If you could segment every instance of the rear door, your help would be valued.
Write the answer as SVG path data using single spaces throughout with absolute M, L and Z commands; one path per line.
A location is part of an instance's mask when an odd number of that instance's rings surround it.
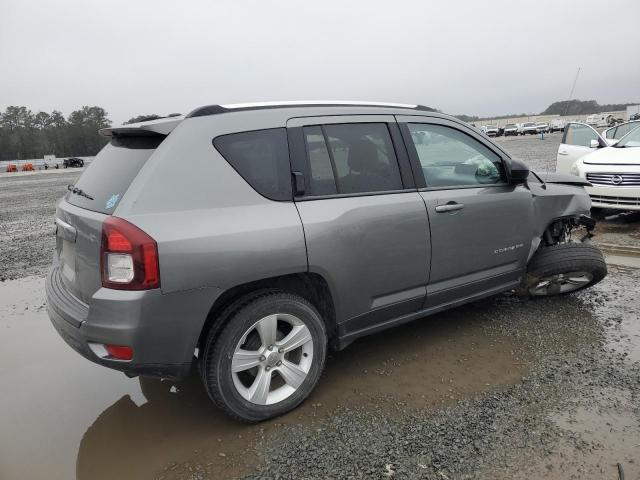
M 572 122 L 566 125 L 557 155 L 556 172 L 561 173 L 570 173 L 570 169 L 578 159 L 596 150 L 595 149 L 608 146 L 608 144 L 594 128 L 584 123 Z
M 426 303 L 427 307 L 442 305 L 481 294 L 486 294 L 512 287 L 517 284 L 523 272 L 530 249 L 533 231 L 531 220 L 533 206 L 531 192 L 524 186 L 514 186 L 507 183 L 503 154 L 492 143 L 465 126 L 443 119 L 418 116 L 397 116 L 414 168 L 416 181 L 427 208 L 431 235 L 431 265 Z
M 59 204 L 56 211 L 56 257 L 63 283 L 70 292 L 83 302 L 88 303 L 92 295 L 101 287 L 100 250 L 102 223 L 113 212 L 132 181 L 165 136 L 161 135 L 149 135 L 142 137 L 132 137 L 114 138 L 98 154 Z
M 424 202 L 416 190 L 405 149 L 393 116 L 363 115 L 355 116 L 294 118 L 288 121 L 289 137 L 294 174 L 298 179 L 295 200 L 304 228 L 308 257 L 309 270 L 321 274 L 329 283 L 334 293 L 336 312 L 342 335 L 367 329 L 385 321 L 421 309 L 425 295 L 430 253 L 430 238 Z

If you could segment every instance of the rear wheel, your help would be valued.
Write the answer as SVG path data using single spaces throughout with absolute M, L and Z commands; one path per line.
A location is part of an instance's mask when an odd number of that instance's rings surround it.
M 315 386 L 323 369 L 326 355 L 327 341 L 324 322 L 314 307 L 302 297 L 284 292 L 269 292 L 249 297 L 222 314 L 226 325 L 218 335 L 212 330 L 206 344 L 201 362 L 202 376 L 207 391 L 211 399 L 231 416 L 241 421 L 256 422 L 284 414 L 297 406 L 308 396 Z
M 607 268 L 601 251 L 595 245 L 587 243 L 566 243 L 543 248 L 537 251 L 529 263 L 525 283 L 522 289 L 522 295 L 530 297 L 539 297 L 560 295 L 577 291 L 594 285 L 603 279 L 607 273 Z

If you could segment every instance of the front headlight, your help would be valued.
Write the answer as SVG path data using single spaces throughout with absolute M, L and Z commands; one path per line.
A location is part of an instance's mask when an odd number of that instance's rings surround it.
M 580 176 L 580 172 L 576 161 L 572 166 L 571 165 L 570 172 L 571 174 L 576 176 Z

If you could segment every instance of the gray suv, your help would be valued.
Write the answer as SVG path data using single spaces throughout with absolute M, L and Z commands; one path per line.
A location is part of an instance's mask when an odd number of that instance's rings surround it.
M 477 130 L 454 118 L 413 105 L 306 102 L 301 104 L 205 106 L 187 115 L 100 130 L 111 139 L 56 208 L 57 247 L 46 285 L 49 314 L 56 329 L 69 345 L 89 360 L 131 375 L 183 378 L 196 364 L 210 398 L 234 418 L 256 422 L 292 410 L 310 394 L 321 374 L 328 348 L 342 349 L 359 337 L 491 295 L 514 290 L 526 296 L 546 296 L 572 292 L 599 282 L 607 273 L 601 252 L 587 241 L 595 224 L 589 217 L 590 200 L 579 177 L 532 173 Z

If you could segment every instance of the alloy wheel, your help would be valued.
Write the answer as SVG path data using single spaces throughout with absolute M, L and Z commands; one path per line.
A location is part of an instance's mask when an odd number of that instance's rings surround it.
M 575 271 L 577 272 L 561 273 L 544 277 L 537 280 L 529 289 L 530 294 L 534 296 L 545 296 L 554 295 L 571 292 L 579 289 L 591 283 L 593 279 L 593 274 L 583 271 Z
M 313 342 L 310 330 L 298 317 L 290 314 L 272 314 L 258 320 L 246 331 L 238 343 L 233 354 L 231 366 L 233 382 L 237 391 L 246 400 L 257 405 L 270 405 L 283 401 L 297 391 L 307 377 L 313 361 Z

